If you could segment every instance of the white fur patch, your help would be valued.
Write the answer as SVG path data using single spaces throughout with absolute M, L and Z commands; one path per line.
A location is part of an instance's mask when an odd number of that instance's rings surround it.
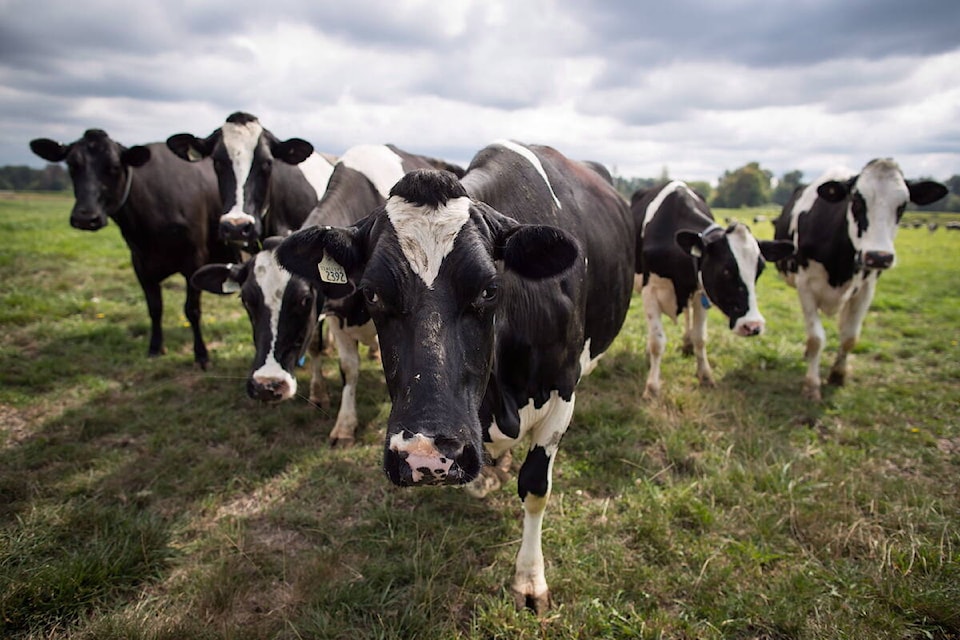
M 264 129 L 257 120 L 245 124 L 225 123 L 221 126 L 222 141 L 230 159 L 234 172 L 236 182 L 235 205 L 229 215 L 239 216 L 243 214 L 244 207 L 243 188 L 250 172 L 256 146 Z
M 689 187 L 684 183 L 680 181 L 672 181 L 665 186 L 650 203 L 644 213 L 641 230 L 641 237 L 648 223 L 653 219 L 662 206 L 666 198 L 677 191 L 684 190 L 689 191 Z
M 401 249 L 413 272 L 420 276 L 428 288 L 432 288 L 444 259 L 452 250 L 457 236 L 469 219 L 470 200 L 466 197 L 455 198 L 438 208 L 414 205 L 397 195 L 389 198 L 386 204 L 386 212 L 396 232 Z
M 808 185 L 794 203 L 791 212 L 791 218 L 789 228 L 790 235 L 796 246 L 796 241 L 797 221 L 799 214 L 810 210 L 818 197 L 817 189 L 823 184 L 829 181 L 845 182 L 855 175 L 855 172 L 844 167 L 836 167 L 829 170 L 822 175 L 815 181 Z
M 509 140 L 500 140 L 493 143 L 510 150 L 526 159 L 537 171 L 540 174 L 549 190 L 558 209 L 562 208 L 560 202 L 555 193 L 548 177 L 540 161 L 535 154 L 525 147 L 519 144 Z
M 384 199 L 388 198 L 390 190 L 394 185 L 404 174 L 401 157 L 384 145 L 358 145 L 347 150 L 338 161 L 348 167 L 363 173 L 373 184 Z
M 321 155 L 313 152 L 308 158 L 298 165 L 297 165 L 303 174 L 307 181 L 314 188 L 318 200 L 323 196 L 327 188 L 334 169 L 334 165 Z

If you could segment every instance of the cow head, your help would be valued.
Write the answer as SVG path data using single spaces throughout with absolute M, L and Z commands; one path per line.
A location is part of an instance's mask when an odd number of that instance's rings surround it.
M 827 180 L 817 188 L 818 196 L 831 203 L 847 202 L 846 212 L 849 237 L 854 248 L 858 265 L 868 270 L 883 270 L 893 266 L 895 262 L 894 241 L 899 222 L 908 202 L 924 205 L 932 203 L 946 195 L 948 191 L 944 185 L 932 181 L 910 182 L 905 180 L 899 167 L 892 159 L 876 159 L 868 163 L 858 175 L 844 182 Z
M 686 230 L 677 231 L 676 241 L 681 248 L 696 259 L 701 283 L 708 298 L 728 317 L 730 329 L 742 336 L 754 336 L 762 333 L 765 321 L 758 308 L 755 283 L 764 267 L 764 259 L 775 261 L 788 257 L 794 250 L 792 243 L 787 241 L 757 241 L 746 225 L 735 221 L 725 229 L 717 225 L 710 226 L 702 233 Z
M 282 269 L 276 261 L 275 250 L 280 238 L 269 238 L 264 241 L 264 249 L 241 265 L 221 264 L 208 264 L 196 271 L 191 278 L 191 283 L 198 288 L 217 294 L 239 293 L 252 327 L 255 349 L 255 356 L 247 384 L 247 393 L 252 398 L 269 402 L 283 401 L 293 397 L 297 390 L 295 367 L 305 351 L 317 323 L 317 292 L 311 283 Z
M 35 139 L 30 142 L 31 150 L 40 157 L 50 162 L 66 161 L 73 185 L 75 201 L 70 218 L 70 224 L 77 229 L 95 231 L 108 224 L 108 217 L 113 215 L 125 204 L 133 179 L 132 168 L 141 166 L 150 160 L 151 153 L 148 148 L 141 146 L 127 148 L 112 140 L 106 132 L 98 129 L 90 129 L 85 132 L 82 138 L 66 146 L 49 139 Z
M 312 227 L 287 236 L 276 252 L 281 265 L 326 287 L 354 283 L 359 288 L 377 328 L 385 376 L 392 401 L 385 442 L 384 470 L 396 485 L 463 484 L 478 476 L 483 460 L 479 410 L 494 359 L 496 316 L 503 296 L 511 294 L 501 273 L 507 269 L 523 279 L 543 279 L 565 271 L 578 256 L 578 245 L 563 232 L 553 227 L 522 225 L 482 203 L 471 200 L 455 176 L 445 171 L 420 170 L 407 173 L 393 188 L 385 205 L 351 228 Z
M 296 165 L 307 159 L 314 152 L 311 144 L 297 137 L 281 142 L 269 131 L 263 128 L 256 117 L 246 113 L 238 112 L 229 116 L 224 124 L 204 140 L 187 133 L 175 134 L 167 139 L 167 146 L 177 155 L 186 160 L 194 161 L 212 156 L 223 207 L 219 230 L 221 240 L 240 245 L 255 245 L 263 235 L 263 219 L 268 215 L 271 175 L 275 160 Z

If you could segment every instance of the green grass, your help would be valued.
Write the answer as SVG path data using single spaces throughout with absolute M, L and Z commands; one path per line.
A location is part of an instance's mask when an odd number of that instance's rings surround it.
M 438 638 L 953 638 L 960 632 L 960 234 L 905 229 L 897 236 L 899 266 L 882 277 L 846 387 L 826 389 L 824 403 L 814 406 L 800 398 L 804 336 L 796 295 L 769 268 L 758 285 L 768 333 L 752 341 L 732 336 L 712 310 L 709 351 L 718 386 L 699 389 L 692 360 L 679 355 L 679 327 L 669 324 L 661 399 L 643 402 L 645 328 L 636 298 L 626 326 L 601 365 L 579 388 L 577 414 L 560 450 L 544 535 L 547 576 L 556 604 L 543 619 L 513 608 L 508 588 L 521 530 L 515 480 L 482 502 L 452 489 L 401 490 L 390 486 L 379 467 L 388 395 L 374 362 L 363 361 L 357 447 L 330 451 L 325 440 L 334 416 L 299 399 L 271 408 L 247 400 L 242 388 L 252 350 L 247 319 L 235 298 L 204 296 L 204 330 L 213 357 L 210 372 L 194 369 L 190 334 L 181 313 L 184 285 L 178 276 L 164 284 L 166 356 L 148 360 L 146 308 L 115 225 L 94 234 L 68 228 L 69 198 L 31 195 L 0 198 L 0 507 L 0 638 Z M 828 320 L 827 368 L 836 348 L 835 324 Z M 716 211 L 748 221 L 757 211 Z M 334 390 L 339 379 L 332 360 L 325 367 Z M 770 238 L 770 223 L 757 223 L 755 233 Z

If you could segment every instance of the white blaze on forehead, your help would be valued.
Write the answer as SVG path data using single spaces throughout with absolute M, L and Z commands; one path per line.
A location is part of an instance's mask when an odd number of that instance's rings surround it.
M 338 161 L 344 165 L 362 173 L 371 181 L 377 190 L 385 199 L 389 197 L 389 192 L 394 185 L 404 174 L 401 157 L 384 145 L 360 145 L 348 149 Z
M 747 289 L 748 297 L 748 309 L 745 315 L 737 320 L 737 326 L 745 322 L 765 321 L 758 307 L 755 285 L 760 254 L 759 246 L 754 236 L 750 233 L 745 225 L 738 223 L 733 231 L 725 235 L 737 265 L 743 283 Z
M 437 208 L 415 205 L 398 196 L 393 196 L 388 199 L 385 209 L 396 232 L 401 249 L 413 272 L 420 276 L 428 288 L 432 288 L 444 259 L 452 250 L 457 236 L 469 219 L 470 200 L 466 197 L 460 197 L 449 201 Z
M 285 371 L 278 361 L 275 354 L 283 296 L 291 275 L 277 263 L 274 252 L 270 250 L 265 250 L 257 254 L 254 260 L 254 277 L 261 291 L 263 302 L 270 319 L 271 340 L 264 364 L 253 373 L 253 379 L 283 379 L 287 381 L 291 396 L 296 392 L 297 384 L 295 377 Z
M 673 192 L 684 190 L 690 191 L 685 183 L 678 181 L 672 181 L 662 188 L 661 190 L 650 203 L 644 213 L 644 217 L 642 222 L 641 237 L 647 225 L 655 216 L 662 206 L 666 198 L 670 196 Z
M 558 209 L 561 208 L 561 204 L 555 193 L 541 162 L 534 153 L 527 148 L 519 144 L 509 140 L 500 140 L 493 143 L 510 150 L 526 159 L 537 171 L 540 174 L 549 190 Z
M 243 188 L 251 169 L 255 150 L 263 129 L 257 120 L 243 124 L 226 122 L 221 127 L 221 135 L 223 143 L 233 168 L 236 185 L 234 209 L 229 215 L 238 216 L 242 215 L 243 209 Z
M 897 229 L 897 211 L 909 201 L 909 190 L 899 168 L 892 160 L 878 160 L 868 164 L 861 173 L 856 182 L 856 190 L 862 196 L 867 209 L 868 226 L 863 236 L 858 238 L 858 229 L 852 215 L 848 216 L 849 232 L 855 248 L 864 251 L 882 251 L 894 253 L 894 241 Z

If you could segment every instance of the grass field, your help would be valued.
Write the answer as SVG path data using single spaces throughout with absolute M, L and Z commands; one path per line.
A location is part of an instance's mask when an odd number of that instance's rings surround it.
M 957 638 L 960 629 L 960 233 L 906 229 L 897 236 L 899 266 L 882 277 L 846 387 L 827 389 L 819 406 L 801 400 L 803 332 L 796 295 L 768 268 L 757 285 L 768 332 L 758 339 L 735 338 L 712 309 L 709 350 L 718 386 L 699 389 L 692 360 L 679 354 L 679 327 L 671 325 L 660 400 L 641 401 L 646 369 L 644 324 L 636 297 L 627 324 L 600 366 L 579 388 L 576 416 L 559 452 L 543 547 L 555 606 L 543 619 L 514 609 L 508 590 L 522 519 L 515 479 L 483 502 L 455 489 L 394 489 L 379 470 L 388 396 L 376 363 L 365 360 L 358 402 L 362 426 L 352 450 L 330 450 L 325 439 L 335 416 L 302 400 L 263 407 L 244 397 L 243 385 L 252 351 L 247 320 L 236 298 L 204 295 L 204 330 L 213 358 L 210 372 L 194 369 L 189 331 L 182 315 L 184 281 L 173 277 L 164 285 L 166 356 L 147 359 L 147 312 L 116 225 L 92 234 L 68 228 L 70 197 L 0 196 L 0 558 L 0 638 L 270 638 Z M 824 372 L 836 349 L 835 324 L 829 320 Z M 339 376 L 331 359 L 326 375 L 339 394 Z M 757 211 L 716 211 L 749 220 Z M 759 223 L 754 232 L 770 238 L 770 223 Z

